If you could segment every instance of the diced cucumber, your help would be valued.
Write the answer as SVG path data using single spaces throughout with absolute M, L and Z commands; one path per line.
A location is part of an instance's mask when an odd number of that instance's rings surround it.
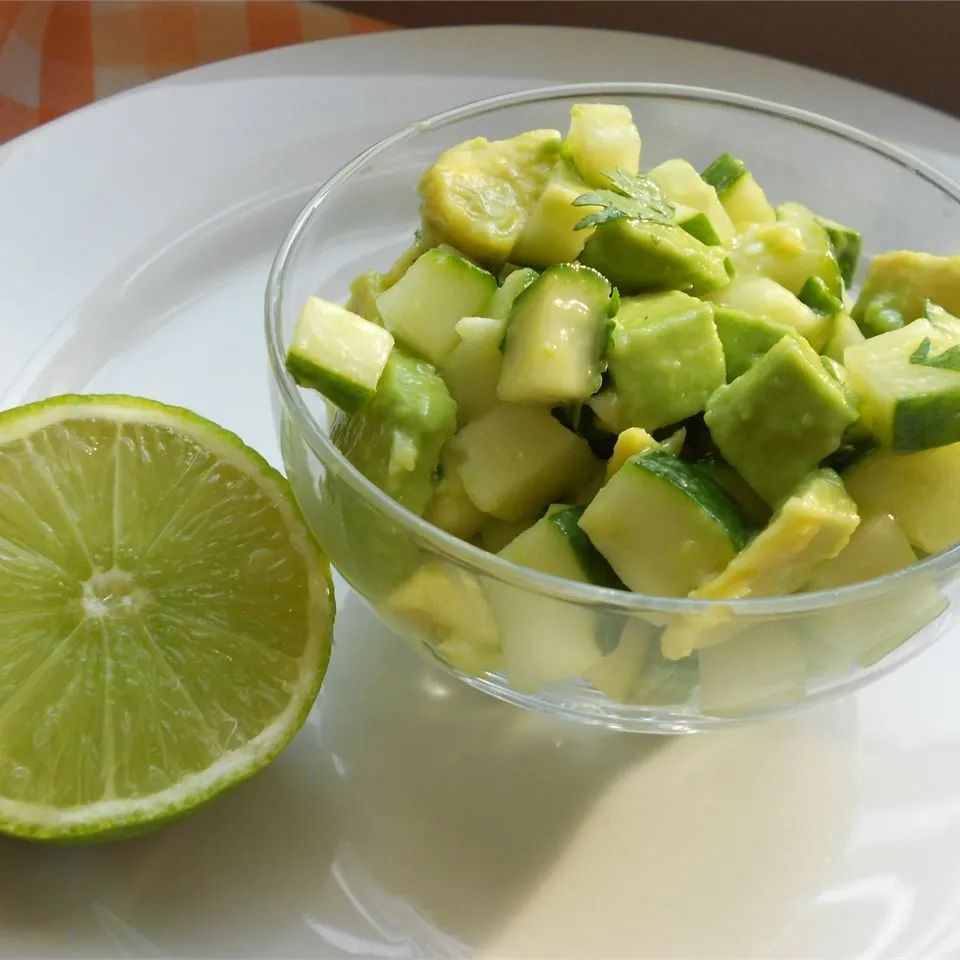
M 771 516 L 771 508 L 747 483 L 731 465 L 720 459 L 705 459 L 696 461 L 697 466 L 719 485 L 739 507 L 744 516 L 751 525 L 759 529 L 767 524 Z
M 861 344 L 849 347 L 844 356 L 851 386 L 860 399 L 862 421 L 883 445 L 897 451 L 911 451 L 950 444 L 960 440 L 960 331 L 936 326 L 925 319 L 918 319 L 899 329 L 872 337 Z
M 692 236 L 708 246 L 716 246 L 721 244 L 721 239 L 707 215 L 692 208 L 678 206 L 676 211 L 677 225 Z
M 860 233 L 848 227 L 823 217 L 817 217 L 817 220 L 826 231 L 841 273 L 845 286 L 850 287 L 853 283 L 861 253 L 862 245 L 862 238 Z
M 960 313 L 960 255 L 946 257 L 911 251 L 890 251 L 874 257 L 851 315 L 866 336 L 870 337 L 893 330 L 922 316 L 926 302 L 930 301 L 955 314 Z
M 831 291 L 824 280 L 818 276 L 810 276 L 803 285 L 797 295 L 799 300 L 820 316 L 831 319 L 837 317 L 842 310 L 843 306 L 842 300 Z
M 318 390 L 332 403 L 349 413 L 359 410 L 373 397 L 394 343 L 393 337 L 386 330 L 335 304 L 312 295 L 307 301 L 295 327 L 286 360 L 286 366 L 298 384 Z
M 456 324 L 455 328 L 460 340 L 442 364 L 441 373 L 458 407 L 458 424 L 462 426 L 484 413 L 497 403 L 497 390 L 502 364 L 502 355 L 500 347 L 505 328 L 505 321 L 484 317 L 465 317 Z
M 870 453 L 844 472 L 843 480 L 863 513 L 889 513 L 895 518 L 912 544 L 927 554 L 934 554 L 960 541 L 960 499 L 957 495 L 956 479 L 960 472 L 960 442 L 947 446 L 906 454 L 879 452 Z
M 702 650 L 699 654 L 699 708 L 705 714 L 728 717 L 802 701 L 806 691 L 806 663 L 797 625 L 789 623 L 775 625 L 765 624 L 754 626 L 728 642 Z
M 408 356 L 395 346 L 390 355 L 372 400 L 358 412 L 351 414 L 338 413 L 331 422 L 330 435 L 332 441 L 358 470 L 390 496 L 415 513 L 422 513 L 433 494 L 441 450 L 455 430 L 456 406 L 445 385 L 433 366 Z
M 594 468 L 595 461 L 586 442 L 560 424 L 545 408 L 510 404 L 499 404 L 461 429 L 450 443 L 449 451 L 469 497 L 481 511 L 503 520 L 514 521 L 530 516 L 581 484 Z
M 743 375 L 715 392 L 708 401 L 705 420 L 712 436 L 724 459 L 732 465 L 753 489 L 772 505 L 789 495 L 823 458 L 839 447 L 845 428 L 857 418 L 857 411 L 850 405 L 840 385 L 823 367 L 818 356 L 802 339 L 785 336 Z
M 845 351 L 848 347 L 863 343 L 865 338 L 856 323 L 846 311 L 842 311 L 835 317 L 833 332 L 823 350 L 823 354 L 840 363 L 844 362 Z
M 787 326 L 765 317 L 717 305 L 713 312 L 716 329 L 723 348 L 727 382 L 734 380 L 747 370 L 785 336 L 798 336 L 795 328 Z
M 581 177 L 589 186 L 605 188 L 610 184 L 606 175 L 621 170 L 634 176 L 639 172 L 641 139 L 628 106 L 598 103 L 582 103 L 571 106 L 570 124 L 564 146 L 565 152 Z
M 633 426 L 653 430 L 692 416 L 703 409 L 709 396 L 725 379 L 723 348 L 716 330 L 710 305 L 678 291 L 623 299 L 615 319 L 608 357 L 608 367 L 611 380 L 610 388 L 590 404 L 606 424 L 619 432 Z
M 379 296 L 376 303 L 385 325 L 401 345 L 437 365 L 456 347 L 458 337 L 454 326 L 461 318 L 485 313 L 496 290 L 496 280 L 492 275 L 447 248 L 436 247 L 421 255 L 397 283 Z
M 712 241 L 690 229 L 690 219 L 685 224 L 678 215 L 678 223 L 707 244 L 717 243 L 728 248 L 732 245 L 735 233 L 734 226 L 718 197 L 716 189 L 704 179 L 688 161 L 681 159 L 670 159 L 651 169 L 648 176 L 658 184 L 669 199 L 675 203 L 696 210 L 710 226 L 710 231 L 716 239 Z
M 678 226 L 621 218 L 601 224 L 586 243 L 580 257 L 580 261 L 602 272 L 625 295 L 642 293 L 653 290 L 675 289 L 697 295 L 725 286 L 730 281 L 724 264 L 726 253 L 722 247 L 708 246 Z
M 607 280 L 595 271 L 580 264 L 566 263 L 551 266 L 516 299 L 510 315 L 504 345 L 502 370 L 497 392 L 500 399 L 507 402 L 556 404 L 586 400 L 599 388 L 604 365 L 611 289 Z
M 473 575 L 449 563 L 431 561 L 419 568 L 388 596 L 386 603 L 387 611 L 425 634 L 429 640 L 438 645 L 441 656 L 450 665 L 469 674 L 477 674 L 498 668 L 502 662 L 500 633 L 494 614 L 480 584 Z
M 559 161 L 543 191 L 538 198 L 510 255 L 514 262 L 543 268 L 558 263 L 576 260 L 592 232 L 590 228 L 575 230 L 575 226 L 590 210 L 581 206 L 574 206 L 574 200 L 588 192 L 588 187 L 566 161 Z
M 711 479 L 694 466 L 658 450 L 631 458 L 608 482 L 581 516 L 580 525 L 620 577 L 633 591 L 664 596 L 682 596 L 727 565 L 748 538 L 749 530 L 737 507 Z
M 911 565 L 916 562 L 917 558 L 904 532 L 895 519 L 890 514 L 875 514 L 864 518 L 846 546 L 836 557 L 827 560 L 815 567 L 806 586 L 807 590 L 828 590 L 879 577 Z
M 420 182 L 421 210 L 424 223 L 437 237 L 464 252 L 468 257 L 493 269 L 499 269 L 507 259 L 523 228 L 529 212 L 541 192 L 560 153 L 560 133 L 554 130 L 533 130 L 507 140 L 497 141 L 475 138 L 447 149 L 424 175 Z
M 530 518 L 517 521 L 506 521 L 490 518 L 485 523 L 478 534 L 482 548 L 492 553 L 498 553 L 517 537 L 536 522 L 536 518 Z
M 722 204 L 734 225 L 738 227 L 743 224 L 773 222 L 777 215 L 767 200 L 765 194 L 741 160 L 726 153 L 722 153 L 702 172 L 703 179 L 715 188 Z
M 818 352 L 825 345 L 832 331 L 832 320 L 815 313 L 788 290 L 768 277 L 756 276 L 737 277 L 727 286 L 708 295 L 707 299 L 721 306 L 762 317 L 785 326 L 791 327 L 811 344 Z
M 794 592 L 806 584 L 814 570 L 824 561 L 834 558 L 847 546 L 859 522 L 858 510 L 839 477 L 831 470 L 819 470 L 804 482 L 777 510 L 768 524 L 730 563 L 722 572 L 696 589 L 691 596 L 709 599 L 731 599 L 782 595 Z
M 660 449 L 660 444 L 652 435 L 642 428 L 632 427 L 621 432 L 618 436 L 614 450 L 608 461 L 606 470 L 607 478 L 611 477 L 632 457 L 653 450 Z
M 658 629 L 647 621 L 632 618 L 623 627 L 616 647 L 584 673 L 584 677 L 595 687 L 611 699 L 618 702 L 629 702 L 643 674 L 651 650 L 655 649 L 654 640 Z
M 488 312 L 489 316 L 503 322 L 499 344 L 502 339 L 502 334 L 515 301 L 525 289 L 537 279 L 538 275 L 537 271 L 526 267 L 519 267 L 503 279 L 501 284 L 493 295 Z
M 777 209 L 778 221 L 771 223 L 758 223 L 747 227 L 739 237 L 730 255 L 738 276 L 761 275 L 774 280 L 797 296 L 809 277 L 819 277 L 831 293 L 838 298 L 843 293 L 840 271 L 826 232 L 810 211 L 798 204 L 787 203 Z

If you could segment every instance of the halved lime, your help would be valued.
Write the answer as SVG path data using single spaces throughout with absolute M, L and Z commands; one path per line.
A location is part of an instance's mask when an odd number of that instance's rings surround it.
M 63 396 L 0 414 L 0 831 L 39 839 L 89 839 L 135 831 L 181 815 L 264 767 L 304 723 L 328 662 L 334 607 L 328 565 L 299 516 L 286 480 L 237 437 L 188 411 L 137 398 L 117 396 Z

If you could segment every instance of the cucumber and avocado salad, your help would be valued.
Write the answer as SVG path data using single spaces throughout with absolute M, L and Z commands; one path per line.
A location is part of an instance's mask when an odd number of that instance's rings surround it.
M 311 296 L 291 338 L 287 368 L 299 386 L 320 391 L 336 408 L 329 436 L 351 464 L 399 503 L 445 532 L 521 566 L 578 582 L 663 597 L 693 597 L 709 603 L 709 616 L 692 616 L 665 629 L 644 620 L 618 644 L 604 633 L 602 614 L 489 577 L 476 580 L 436 564 L 412 573 L 392 598 L 394 613 L 430 635 L 448 662 L 469 673 L 503 668 L 519 690 L 579 677 L 619 700 L 685 699 L 697 683 L 699 649 L 714 701 L 734 672 L 775 680 L 777 664 L 790 666 L 789 691 L 803 689 L 802 659 L 790 639 L 767 651 L 714 616 L 726 602 L 842 586 L 881 575 L 960 542 L 960 258 L 906 250 L 880 252 L 859 268 L 867 237 L 790 197 L 768 198 L 743 158 L 724 152 L 702 171 L 680 156 L 642 168 L 641 133 L 622 104 L 574 105 L 566 133 L 540 128 L 495 141 L 478 137 L 445 149 L 420 180 L 421 222 L 414 243 L 391 264 L 375 264 L 352 283 L 346 307 Z M 862 643 L 850 641 L 849 662 L 862 661 Z

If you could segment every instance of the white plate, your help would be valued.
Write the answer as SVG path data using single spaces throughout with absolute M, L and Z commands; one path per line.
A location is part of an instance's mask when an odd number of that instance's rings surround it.
M 319 706 L 294 744 L 268 771 L 203 812 L 156 835 L 105 848 L 52 849 L 0 841 L 0 953 L 9 956 L 532 956 L 688 958 L 957 956 L 960 950 L 960 649 L 948 640 L 866 692 L 791 720 L 686 739 L 631 737 L 557 724 L 498 703 L 453 682 L 385 633 L 353 597 L 342 594 L 335 657 Z M 555 80 L 661 80 L 733 89 L 829 113 L 924 153 L 948 172 L 960 170 L 960 123 L 915 104 L 815 72 L 740 53 L 654 37 L 556 29 L 463 28 L 367 36 L 279 50 L 184 73 L 72 115 L 0 149 L 0 379 L 10 403 L 68 390 L 126 390 L 186 404 L 236 430 L 276 461 L 260 329 L 262 289 L 272 252 L 295 213 L 319 181 L 372 140 L 414 118 L 475 97 Z

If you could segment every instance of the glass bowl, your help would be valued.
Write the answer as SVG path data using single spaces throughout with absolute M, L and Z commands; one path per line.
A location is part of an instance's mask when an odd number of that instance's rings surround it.
M 403 508 L 363 477 L 331 443 L 327 430 L 329 411 L 319 394 L 298 389 L 284 367 L 285 348 L 305 299 L 312 293 L 342 302 L 357 273 L 386 268 L 411 241 L 418 219 L 417 180 L 444 148 L 474 136 L 502 139 L 532 128 L 566 128 L 569 106 L 581 100 L 629 104 L 644 141 L 644 168 L 679 155 L 701 168 L 722 150 L 746 157 L 759 183 L 776 202 L 791 199 L 863 231 L 866 255 L 897 247 L 953 254 L 960 236 L 960 188 L 916 158 L 861 131 L 803 111 L 730 93 L 672 85 L 619 83 L 557 86 L 483 100 L 416 123 L 372 146 L 324 184 L 300 214 L 277 253 L 266 290 L 266 330 L 274 403 L 284 463 L 304 516 L 340 574 L 396 633 L 413 642 L 466 682 L 504 701 L 567 719 L 634 732 L 688 732 L 788 712 L 861 687 L 911 658 L 947 631 L 954 618 L 959 546 L 896 573 L 842 589 L 774 598 L 717 602 L 644 596 L 568 581 L 522 568 L 441 531 Z M 694 631 L 711 646 L 683 661 L 666 661 L 658 651 L 662 631 Z

